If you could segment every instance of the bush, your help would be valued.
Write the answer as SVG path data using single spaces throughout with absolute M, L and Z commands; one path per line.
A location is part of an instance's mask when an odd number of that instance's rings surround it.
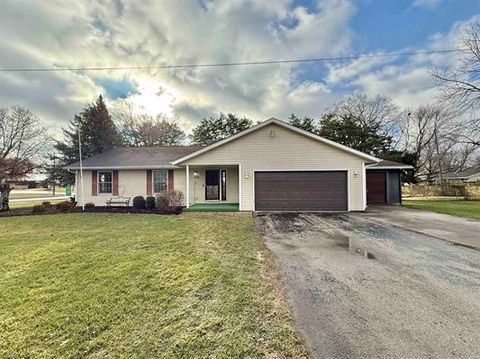
M 51 202 L 47 201 L 43 201 L 45 202 L 42 202 L 42 206 L 46 208 L 51 208 L 52 206 Z
M 41 214 L 39 213 L 44 213 L 46 209 L 44 205 L 36 205 L 32 207 L 32 213 Z
M 69 201 L 63 201 L 57 204 L 56 205 L 56 209 L 62 212 L 67 212 L 73 208 L 73 204 Z
M 173 190 L 171 191 L 167 191 L 162 193 L 157 196 L 157 208 L 161 209 L 161 210 L 169 212 L 173 210 L 178 210 L 183 206 L 184 198 L 184 194 L 180 191 Z
M 146 208 L 150 210 L 152 210 L 156 208 L 156 202 L 155 197 L 151 196 L 147 196 L 149 197 L 146 197 Z
M 145 209 L 146 202 L 144 197 L 142 196 L 135 196 L 133 200 L 133 208 L 136 209 Z
M 85 205 L 85 209 L 91 209 L 95 208 L 95 204 L 92 202 L 87 203 Z

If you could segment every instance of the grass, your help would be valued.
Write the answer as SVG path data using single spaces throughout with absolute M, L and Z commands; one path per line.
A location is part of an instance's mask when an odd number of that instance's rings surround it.
M 239 207 L 238 203 L 200 203 L 198 204 L 194 204 L 187 209 L 184 210 L 187 212 L 237 212 L 239 211 Z
M 230 214 L 190 213 L 178 216 L 170 216 L 96 213 L 92 214 L 68 214 L 5 218 L 1 219 L 0 244 L 0 357 L 10 358 L 19 357 L 44 358 L 61 357 L 80 358 L 87 357 L 186 358 L 231 357 L 303 357 L 307 355 L 303 342 L 293 329 L 291 315 L 285 303 L 271 258 L 255 229 L 251 214 Z
M 480 219 L 480 201 L 456 200 L 425 200 L 403 200 L 403 204 L 407 207 L 426 210 L 435 212 L 449 214 L 469 218 Z
M 12 199 L 24 199 L 37 198 L 54 197 L 61 196 L 65 196 L 65 192 L 59 192 L 57 191 L 55 195 L 55 196 L 51 193 L 49 194 L 29 193 L 21 193 L 11 192 L 9 198 Z
M 9 202 L 9 205 L 11 209 L 19 208 L 32 207 L 36 205 L 40 205 L 44 202 L 46 202 L 44 200 L 40 200 L 38 201 L 27 201 L 13 202 Z M 54 204 L 65 201 L 65 199 L 61 200 L 47 200 L 52 204 Z

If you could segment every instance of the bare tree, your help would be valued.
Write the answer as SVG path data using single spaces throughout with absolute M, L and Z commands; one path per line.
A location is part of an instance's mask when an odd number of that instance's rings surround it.
M 432 175 L 433 171 L 442 175 L 445 168 L 445 160 L 452 149 L 456 145 L 455 124 L 455 116 L 448 108 L 437 104 L 438 105 L 425 105 L 419 107 L 413 111 L 408 111 L 402 118 L 399 128 L 401 135 L 401 143 L 404 153 L 408 153 L 412 159 L 415 176 L 422 174 Z
M 331 112 L 341 116 L 346 115 L 355 119 L 362 125 L 380 124 L 383 126 L 388 126 L 394 124 L 399 114 L 399 108 L 390 98 L 381 96 L 369 97 L 364 94 L 355 94 L 348 97 L 342 101 L 335 104 Z
M 400 115 L 400 109 L 390 98 L 381 96 L 370 97 L 364 94 L 355 94 L 346 98 L 342 101 L 334 104 L 330 112 L 340 116 L 349 117 L 357 121 L 358 126 L 375 129 L 375 131 L 390 135 L 394 141 L 393 147 L 395 147 L 398 138 L 397 134 L 398 118 Z
M 131 146 L 169 146 L 182 144 L 186 139 L 186 135 L 179 125 L 177 119 L 170 119 L 160 116 L 154 117 L 142 114 L 137 114 L 134 110 L 133 105 L 127 101 L 122 101 L 111 110 L 112 116 L 125 143 Z
M 464 31 L 463 37 L 460 41 L 459 47 L 462 51 L 456 65 L 453 69 L 442 71 L 438 69 L 433 69 L 433 75 L 437 80 L 442 89 L 443 99 L 455 104 L 464 110 L 474 107 L 478 108 L 480 104 L 480 23 L 474 23 Z
M 9 210 L 9 200 L 10 188 L 9 181 L 17 179 L 26 176 L 34 170 L 37 156 L 43 148 L 47 145 L 48 141 L 45 128 L 40 126 L 38 118 L 27 109 L 20 107 L 13 107 L 9 109 L 5 108 L 0 108 L 0 211 L 4 211 Z
M 436 80 L 441 90 L 443 102 L 452 104 L 458 111 L 458 117 L 465 118 L 458 133 L 458 140 L 464 143 L 480 146 L 480 120 L 477 112 L 480 108 L 480 23 L 473 23 L 464 32 L 463 37 L 460 41 L 459 47 L 462 51 L 460 53 L 456 64 L 453 69 L 444 70 L 434 69 L 432 73 Z M 470 119 L 466 116 L 466 112 L 469 112 Z

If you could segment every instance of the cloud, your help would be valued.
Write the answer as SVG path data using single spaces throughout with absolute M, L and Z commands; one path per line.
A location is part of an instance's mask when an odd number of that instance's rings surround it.
M 3 2 L 0 17 L 0 67 L 29 67 L 146 66 L 271 60 L 349 55 L 356 52 L 354 38 L 350 24 L 357 11 L 354 1 L 343 0 L 319 1 L 308 7 L 295 4 L 293 0 L 264 1 L 246 0 L 212 1 L 144 1 L 140 7 L 138 2 L 118 0 L 110 2 L 90 0 L 71 2 L 54 0 L 47 2 Z M 204 117 L 220 112 L 233 112 L 256 121 L 274 116 L 285 119 L 292 113 L 316 116 L 345 94 L 355 91 L 391 96 L 401 104 L 410 104 L 435 99 L 435 93 L 428 73 L 432 66 L 449 66 L 455 62 L 454 55 L 426 55 L 409 58 L 365 58 L 341 63 L 305 65 L 290 64 L 202 68 L 83 72 L 77 71 L 38 73 L 0 73 L 0 106 L 19 104 L 28 107 L 58 132 L 72 117 L 101 93 L 107 95 L 110 105 L 118 98 L 129 98 L 138 112 L 178 117 L 187 131 Z M 465 24 L 457 22 L 448 33 L 433 34 L 424 48 L 434 49 L 454 46 Z M 384 53 L 380 48 L 371 54 Z
M 425 8 L 429 10 L 432 10 L 436 8 L 441 4 L 443 0 L 414 0 L 412 4 L 412 8 Z
M 262 2 L 250 0 L 183 2 L 144 2 L 141 7 L 135 2 L 108 2 L 86 1 L 65 3 L 59 0 L 46 3 L 34 2 L 27 6 L 14 2 L 8 2 L 3 6 L 0 24 L 1 67 L 55 67 L 122 66 L 230 62 L 300 58 L 315 56 L 332 56 L 350 52 L 352 36 L 348 24 L 356 10 L 352 2 L 341 0 L 323 2 L 309 10 L 288 0 Z M 118 97 L 130 99 L 139 111 L 184 117 L 185 123 L 194 124 L 204 117 L 218 111 L 245 114 L 258 121 L 272 116 L 286 117 L 292 110 L 301 110 L 300 106 L 315 102 L 313 96 L 319 85 L 298 83 L 296 65 L 263 66 L 192 69 L 173 69 L 89 72 L 5 73 L 0 76 L 0 106 L 21 103 L 41 116 L 57 123 L 57 127 L 64 125 L 83 107 L 102 92 L 113 100 Z M 23 23 L 20 19 L 28 19 L 28 27 Z
M 439 100 L 439 93 L 431 73 L 433 68 L 448 69 L 455 65 L 460 60 L 457 53 L 444 53 L 442 54 L 422 54 L 406 57 L 397 56 L 386 58 L 363 58 L 340 64 L 329 65 L 326 84 L 332 89 L 336 88 L 336 93 L 352 91 L 365 93 L 372 96 L 381 95 L 391 97 L 399 105 L 405 107 L 413 107 L 434 102 Z M 479 20 L 479 16 L 473 16 L 471 19 L 454 23 L 448 32 L 432 34 L 423 48 L 418 49 L 408 48 L 395 52 L 402 52 L 449 49 L 458 47 L 464 31 L 470 24 Z

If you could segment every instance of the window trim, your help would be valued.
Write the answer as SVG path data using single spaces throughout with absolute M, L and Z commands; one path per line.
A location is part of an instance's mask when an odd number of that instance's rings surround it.
M 101 170 L 97 171 L 97 194 L 100 195 L 112 195 L 113 193 L 113 171 L 107 170 Z M 111 175 L 111 191 L 109 192 L 101 192 L 100 189 L 100 180 L 101 176 L 99 175 L 102 173 L 110 173 Z M 106 183 L 108 183 L 107 181 Z
M 155 169 L 153 170 L 152 171 L 152 193 L 153 195 L 161 193 L 166 192 L 170 189 L 168 188 L 169 178 L 169 170 L 167 169 Z M 155 180 L 154 173 L 158 171 L 165 171 L 166 173 L 166 190 L 161 192 L 156 192 L 155 189 Z

